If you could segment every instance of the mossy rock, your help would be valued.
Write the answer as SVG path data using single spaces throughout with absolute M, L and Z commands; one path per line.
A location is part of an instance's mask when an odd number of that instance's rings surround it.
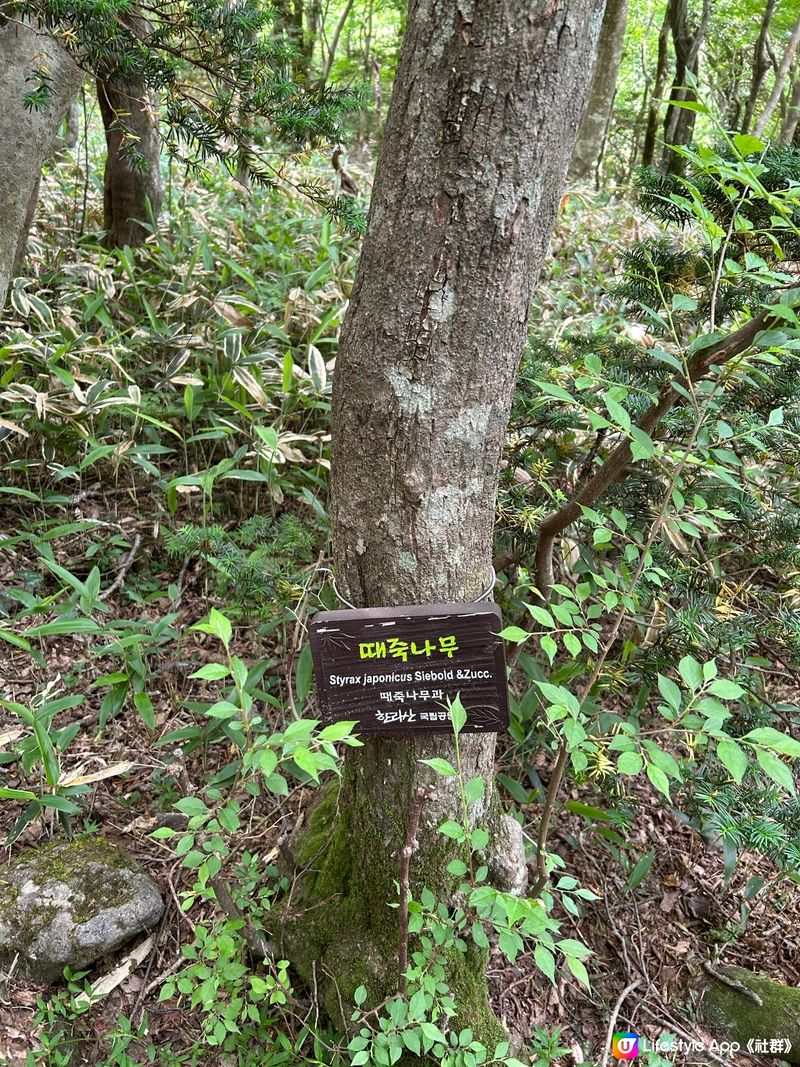
M 55 842 L 26 851 L 0 873 L 0 961 L 8 967 L 16 957 L 18 967 L 39 980 L 52 981 L 61 976 L 66 965 L 74 971 L 113 951 L 160 919 L 164 905 L 156 885 L 123 851 L 101 836 Z
M 749 1042 L 758 1042 L 779 1040 L 784 1043 L 779 1058 L 793 1064 L 800 1063 L 800 988 L 787 986 L 736 966 L 726 966 L 719 970 L 733 984 L 729 985 L 710 974 L 705 975 L 705 986 L 700 1007 L 700 1015 L 705 1025 L 715 1036 L 737 1042 L 746 1050 Z M 751 996 L 747 995 L 742 989 L 750 990 Z M 752 993 L 760 1000 L 760 1004 L 753 998 Z M 792 1047 L 787 1049 L 787 1041 Z

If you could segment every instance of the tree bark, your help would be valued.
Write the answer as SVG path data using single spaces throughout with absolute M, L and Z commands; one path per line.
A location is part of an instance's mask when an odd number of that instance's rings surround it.
M 691 144 L 697 114 L 693 110 L 678 106 L 676 102 L 696 102 L 696 93 L 687 83 L 690 77 L 697 80 L 699 72 L 699 57 L 710 14 L 710 0 L 704 0 L 699 23 L 694 30 L 689 29 L 688 0 L 669 0 L 667 12 L 675 53 L 675 73 L 664 125 L 664 150 L 660 169 L 666 173 L 676 173 L 682 169 L 682 159 L 671 147 Z
M 97 79 L 97 92 L 107 145 L 107 155 L 104 175 L 104 215 L 105 243 L 110 247 L 137 246 L 143 244 L 150 232 L 145 224 L 151 215 L 157 219 L 162 199 L 162 182 L 160 170 L 160 139 L 157 120 L 157 103 L 143 86 Z M 139 161 L 124 150 L 132 141 Z
M 799 16 L 784 54 L 775 75 L 775 81 L 772 92 L 764 108 L 755 125 L 755 133 L 759 138 L 763 133 L 780 99 L 784 84 L 795 53 L 800 43 L 800 16 Z
M 332 519 L 337 583 L 349 600 L 360 606 L 472 601 L 484 589 L 491 571 L 492 530 L 500 456 L 531 297 L 545 252 L 585 98 L 603 7 L 602 0 L 486 0 L 482 3 L 413 0 L 410 10 L 373 190 L 368 229 L 337 355 L 333 403 Z M 288 957 L 319 994 L 328 1013 L 346 1027 L 353 990 L 364 982 L 372 1004 L 398 991 L 400 930 L 395 903 L 404 843 L 419 790 L 433 790 L 421 813 L 409 881 L 415 899 L 426 884 L 440 901 L 451 902 L 458 883 L 445 869 L 459 847 L 436 831 L 444 818 L 462 819 L 456 780 L 440 777 L 419 760 L 437 756 L 456 762 L 453 738 L 418 734 L 398 739 L 374 739 L 347 754 L 339 792 L 330 792 L 312 814 L 295 852 L 305 872 L 283 927 Z M 483 776 L 486 796 L 468 809 L 471 824 L 488 826 L 492 838 L 486 859 L 497 883 L 510 890 L 525 870 L 519 831 L 500 815 L 493 789 L 494 735 L 468 734 L 460 742 L 463 777 Z M 484 953 L 476 948 L 448 957 L 448 980 L 459 1004 L 458 1022 L 490 1041 L 500 1029 L 488 1007 Z
M 781 128 L 780 141 L 785 144 L 792 144 L 800 119 L 800 70 L 799 68 L 792 84 L 792 90 L 789 99 L 785 118 Z
M 24 249 L 42 167 L 55 142 L 62 119 L 81 82 L 82 74 L 61 44 L 49 34 L 31 23 L 12 20 L 0 14 L 0 99 L 4 103 L 0 115 L 0 309 L 4 306 L 10 280 Z M 38 110 L 25 109 L 24 96 L 31 89 L 30 76 L 36 70 L 48 72 L 53 93 L 46 105 Z
M 656 72 L 653 92 L 651 97 L 642 154 L 642 166 L 653 166 L 655 158 L 655 151 L 659 125 L 659 115 L 667 80 L 669 65 L 669 52 L 670 14 L 668 8 L 659 33 Z
M 604 137 L 612 111 L 620 63 L 624 46 L 628 1 L 624 0 L 608 0 L 601 29 L 596 60 L 585 111 L 581 123 L 569 170 L 569 179 L 577 181 L 586 180 L 592 175 L 598 162 Z
M 775 8 L 776 0 L 767 0 L 762 17 L 758 36 L 755 46 L 750 90 L 743 117 L 741 128 L 741 132 L 747 133 L 755 111 L 758 99 L 768 72 L 770 68 L 770 62 L 767 47 L 769 25 Z

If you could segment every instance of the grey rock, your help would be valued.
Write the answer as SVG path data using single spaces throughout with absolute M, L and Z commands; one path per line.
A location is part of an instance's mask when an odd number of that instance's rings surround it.
M 28 850 L 0 873 L 0 962 L 8 967 L 16 956 L 18 968 L 43 981 L 58 979 L 67 965 L 75 971 L 116 949 L 161 918 L 164 905 L 157 887 L 129 856 L 102 836 L 55 843 Z

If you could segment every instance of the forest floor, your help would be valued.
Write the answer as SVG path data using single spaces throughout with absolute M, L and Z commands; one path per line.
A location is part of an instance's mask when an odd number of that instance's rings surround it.
M 631 851 L 653 859 L 640 880 L 627 877 L 595 826 L 580 815 L 560 812 L 550 843 L 564 859 L 567 871 L 598 896 L 586 905 L 580 920 L 564 914 L 564 935 L 580 938 L 591 950 L 592 993 L 563 975 L 552 987 L 526 952 L 512 964 L 498 951 L 493 951 L 489 973 L 494 1007 L 516 1042 L 526 1045 L 558 1027 L 558 1044 L 568 1051 L 553 1062 L 565 1064 L 602 1063 L 607 1031 L 613 1018 L 615 1030 L 632 1029 L 654 1041 L 668 1033 L 689 1040 L 709 1040 L 694 1018 L 694 1005 L 703 981 L 703 962 L 718 957 L 793 984 L 800 983 L 800 894 L 759 892 L 775 875 L 775 868 L 762 858 L 744 853 L 726 884 L 723 853 L 656 800 L 648 783 L 636 782 L 631 800 L 639 814 L 626 832 Z M 175 628 L 183 635 L 178 647 L 148 661 L 157 728 L 151 733 L 139 717 L 127 714 L 111 719 L 102 732 L 96 729 L 100 698 L 93 680 L 115 666 L 92 658 L 89 638 L 77 633 L 47 643 L 46 662 L 35 668 L 27 655 L 9 650 L 0 671 L 4 692 L 19 703 L 29 701 L 45 680 L 62 682 L 73 691 L 84 677 L 85 703 L 80 707 L 84 728 L 70 747 L 64 770 L 91 772 L 133 760 L 133 771 L 97 783 L 85 807 L 84 829 L 96 828 L 136 858 L 159 886 L 167 906 L 147 959 L 100 1003 L 75 1023 L 76 1063 L 102 1063 L 103 1038 L 121 1014 L 138 1023 L 146 1011 L 149 1042 L 179 1051 L 203 1041 L 199 1016 L 183 1002 L 159 1003 L 161 983 L 183 965 L 181 946 L 190 943 L 202 913 L 196 905 L 190 918 L 178 905 L 193 880 L 169 847 L 149 834 L 176 817 L 170 808 L 181 782 L 200 783 L 222 768 L 232 756 L 226 743 L 184 757 L 176 745 L 160 745 L 159 738 L 192 722 L 182 702 L 203 696 L 205 684 L 187 676 L 215 655 L 208 636 L 187 631 L 207 610 L 207 587 L 199 567 L 177 568 L 166 559 L 155 565 L 151 520 L 142 519 L 142 499 L 129 514 L 117 499 L 112 505 L 99 491 L 86 493 L 69 518 L 99 517 L 147 537 L 130 572 L 143 569 L 165 589 L 180 579 Z M 259 853 L 267 864 L 276 861 L 285 832 L 305 817 L 315 791 L 299 786 L 277 806 L 255 800 L 236 843 L 239 852 Z M 44 988 L 13 975 L 3 988 L 0 1015 L 0 1063 L 23 1064 L 38 1036 L 34 1021 Z M 243 625 L 235 630 L 234 648 L 247 660 L 281 658 L 284 650 L 258 636 L 257 628 Z M 14 849 L 42 843 L 60 830 L 55 819 L 40 818 L 27 825 Z M 601 803 L 603 793 L 588 785 L 563 798 L 590 804 Z M 532 764 L 545 785 L 549 776 L 549 759 L 542 750 Z M 0 833 L 9 833 L 17 813 L 7 806 L 0 810 Z M 114 610 L 141 618 L 141 608 L 120 598 Z M 115 960 L 103 960 L 90 970 L 92 980 L 113 968 Z M 14 726 L 12 715 L 0 712 L 0 731 Z M 527 832 L 535 834 L 537 807 L 532 805 Z M 12 772 L 5 780 L 10 787 L 25 785 Z M 149 610 L 155 620 L 165 605 L 156 601 Z M 210 1050 L 203 1062 L 226 1064 Z M 752 1062 L 739 1054 L 736 1064 Z
M 52 1063 L 37 1053 L 49 1028 L 61 1027 L 66 1064 L 104 1064 L 105 1038 L 124 1016 L 134 1029 L 147 1018 L 147 1039 L 132 1041 L 129 1054 L 146 1063 L 147 1043 L 176 1053 L 203 1045 L 203 1019 L 186 997 L 160 1002 L 160 989 L 186 963 L 183 951 L 214 906 L 198 897 L 188 912 L 180 905 L 195 879 L 168 844 L 150 836 L 156 827 L 175 824 L 174 802 L 225 771 L 234 756 L 230 742 L 219 733 L 195 745 L 186 733 L 204 721 L 196 706 L 214 699 L 214 685 L 188 676 L 219 657 L 218 642 L 190 628 L 216 603 L 228 608 L 214 568 L 187 549 L 182 558 L 165 551 L 164 530 L 207 519 L 178 477 L 195 480 L 246 441 L 252 449 L 258 419 L 307 437 L 288 440 L 279 485 L 269 484 L 275 508 L 316 521 L 311 498 L 324 492 L 320 444 L 328 426 L 324 359 L 332 354 L 355 257 L 354 244 L 293 205 L 288 220 L 270 206 L 255 219 L 232 198 L 218 205 L 218 190 L 177 190 L 185 211 L 167 242 L 137 263 L 113 262 L 95 245 L 54 257 L 52 248 L 76 223 L 84 185 L 79 176 L 45 192 L 33 269 L 62 292 L 60 329 L 97 336 L 98 345 L 77 342 L 72 364 L 84 386 L 115 373 L 103 351 L 122 351 L 132 375 L 150 397 L 150 438 L 145 439 L 139 417 L 121 409 L 118 422 L 65 406 L 63 374 L 53 385 L 49 422 L 9 467 L 9 483 L 76 493 L 64 503 L 0 506 L 0 608 L 6 616 L 30 604 L 34 622 L 75 619 L 75 597 L 42 567 L 47 554 L 82 580 L 98 564 L 112 623 L 149 633 L 142 653 L 154 718 L 152 730 L 129 702 L 102 720 L 109 676 L 120 670 L 120 654 L 106 655 L 110 635 L 66 631 L 38 642 L 38 657 L 5 643 L 0 668 L 2 698 L 27 704 L 44 691 L 80 693 L 84 703 L 57 718 L 56 727 L 79 722 L 80 729 L 61 755 L 62 773 L 92 773 L 127 764 L 126 771 L 97 781 L 82 802 L 79 830 L 101 832 L 136 857 L 160 888 L 167 907 L 144 962 L 84 1015 L 71 1016 L 66 995 L 47 1001 L 43 988 L 13 973 L 0 986 L 0 1064 Z M 512 963 L 494 950 L 489 973 L 494 1006 L 517 1044 L 537 1044 L 546 1030 L 565 1051 L 541 1063 L 606 1065 L 608 1025 L 649 1036 L 702 1037 L 693 1010 L 706 962 L 719 957 L 793 984 L 800 982 L 800 895 L 774 884 L 778 870 L 766 859 L 743 852 L 730 878 L 720 846 L 706 841 L 640 779 L 628 784 L 627 854 L 640 859 L 623 867 L 598 822 L 560 810 L 549 840 L 571 874 L 598 899 L 583 903 L 580 920 L 560 911 L 563 933 L 589 945 L 592 992 L 562 973 L 553 987 L 525 952 Z M 594 320 L 621 241 L 646 233 L 651 224 L 623 203 L 597 209 L 572 193 L 564 199 L 550 267 L 541 286 L 541 322 L 555 334 Z M 235 610 L 232 650 L 248 664 L 265 664 L 265 716 L 277 730 L 296 701 L 300 647 L 296 622 L 311 606 L 303 594 L 282 620 Z M 245 853 L 257 856 L 262 869 L 279 865 L 288 833 L 306 817 L 315 791 L 294 783 L 287 795 L 249 798 L 229 868 Z M 268 510 L 245 479 L 234 493 L 216 491 L 213 516 L 228 527 Z M 542 747 L 524 769 L 500 738 L 498 767 L 526 792 L 550 778 L 550 756 Z M 49 382 L 52 367 L 37 350 L 39 327 L 50 346 L 52 323 L 29 323 L 29 379 Z M 28 822 L 8 856 L 60 832 L 55 811 Z M 614 792 L 613 775 L 570 788 L 568 799 L 600 807 Z M 27 788 L 20 761 L 3 759 L 3 786 Z M 541 807 L 537 799 L 518 807 L 533 840 Z M 4 802 L 0 807 L 0 834 L 12 831 L 21 806 Z M 311 552 L 298 567 L 308 569 L 324 548 L 325 522 L 319 522 Z M 247 339 L 252 364 L 237 363 L 236 331 Z M 0 710 L 0 734 L 19 726 L 12 713 Z M 200 1062 L 212 1065 L 232 1062 L 208 1049 Z M 114 959 L 93 966 L 91 979 L 112 970 Z M 254 390 L 253 366 L 263 368 L 262 391 Z M 151 628 L 170 617 L 163 641 Z M 299 703 L 314 710 L 306 685 Z M 183 449 L 175 446 L 176 424 L 184 435 Z M 785 679 L 795 694 L 800 678 Z

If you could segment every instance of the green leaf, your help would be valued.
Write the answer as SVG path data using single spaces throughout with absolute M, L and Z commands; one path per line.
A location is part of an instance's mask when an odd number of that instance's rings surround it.
M 458 694 L 450 706 L 450 717 L 455 735 L 459 735 L 467 720 L 467 714 L 464 708 L 459 695 Z
M 463 841 L 465 837 L 465 832 L 463 827 L 458 823 L 452 820 L 448 820 L 438 827 L 438 831 L 445 836 L 454 840 Z
M 573 974 L 587 989 L 591 989 L 588 973 L 585 966 L 581 960 L 571 956 L 566 956 L 566 962 L 568 967 Z
M 498 634 L 502 639 L 519 644 L 524 642 L 532 635 L 518 626 L 507 626 Z
M 471 929 L 472 939 L 476 945 L 480 948 L 488 949 L 490 944 L 487 935 L 483 926 L 479 921 L 474 921 Z
M 616 425 L 621 427 L 628 433 L 631 428 L 631 420 L 628 412 L 617 402 L 607 395 L 603 395 L 604 403 L 609 414 L 612 420 Z
M 29 801 L 37 799 L 37 795 L 30 791 L 4 787 L 0 787 L 0 799 L 23 800 Z
M 144 722 L 151 731 L 155 729 L 155 710 L 151 699 L 146 692 L 136 692 L 133 697 L 134 706 Z
M 205 803 L 198 797 L 190 796 L 182 798 L 174 804 L 175 808 L 182 813 L 190 817 L 204 816 L 210 812 Z
M 761 748 L 757 748 L 756 755 L 758 762 L 767 775 L 780 786 L 792 794 L 797 794 L 794 780 L 790 767 L 773 754 Z
M 464 791 L 465 800 L 467 805 L 471 805 L 484 796 L 485 790 L 485 782 L 484 778 L 480 776 L 476 776 L 471 779 L 465 784 Z
M 306 643 L 302 650 L 297 662 L 296 677 L 296 690 L 298 699 L 298 703 L 301 707 L 305 703 L 311 688 L 311 684 L 313 676 L 313 666 L 311 646 L 310 643 Z
M 315 782 L 319 782 L 319 763 L 316 756 L 306 748 L 297 747 L 292 754 L 292 758 L 299 768 L 307 773 Z
M 663 770 L 651 763 L 648 763 L 646 771 L 648 777 L 653 786 L 669 800 L 671 799 L 670 794 L 670 790 L 669 779 Z
M 222 664 L 216 663 L 207 663 L 188 677 L 192 678 L 196 678 L 208 680 L 218 680 L 227 677 L 230 672 L 228 667 Z
M 354 1000 L 356 1005 L 360 1006 L 366 1001 L 367 995 L 367 991 L 365 986 L 361 985 L 356 990 L 354 994 Z
M 800 741 L 772 727 L 760 727 L 749 731 L 745 736 L 745 740 L 762 746 L 775 752 L 793 757 L 800 757 Z
M 733 136 L 733 142 L 736 149 L 742 157 L 762 152 L 766 146 L 760 139 L 752 135 L 740 133 Z
M 319 738 L 325 741 L 336 742 L 350 736 L 355 728 L 358 724 L 358 720 L 342 720 L 325 727 L 319 734 Z
M 682 695 L 680 689 L 673 680 L 665 676 L 658 674 L 658 687 L 662 696 L 670 706 L 676 710 L 680 710 L 682 699 Z
M 741 783 L 748 766 L 747 756 L 739 744 L 731 738 L 724 737 L 718 741 L 716 753 L 722 763 L 737 783 Z
M 703 674 L 701 665 L 692 657 L 687 655 L 680 660 L 679 667 L 679 673 L 686 686 L 694 692 L 702 687 L 703 683 Z
M 555 985 L 555 959 L 551 951 L 538 942 L 534 950 L 534 961 L 538 968 L 544 973 L 551 983 Z
M 428 765 L 439 774 L 448 777 L 455 777 L 457 773 L 456 769 L 445 759 L 438 757 L 419 760 L 419 762 Z
M 735 682 L 731 680 L 723 678 L 717 678 L 711 684 L 708 691 L 715 696 L 724 700 L 734 700 L 738 699 L 744 695 L 744 690 Z
M 617 761 L 617 769 L 620 774 L 632 776 L 639 774 L 644 765 L 643 757 L 637 752 L 622 752 Z
M 75 803 L 62 796 L 54 794 L 44 794 L 39 798 L 41 803 L 45 806 L 68 814 L 78 814 L 81 810 Z
M 650 850 L 643 855 L 637 862 L 627 880 L 625 888 L 625 892 L 629 892 L 638 886 L 644 879 L 647 875 L 655 859 L 655 850 Z
M 526 608 L 533 618 L 543 626 L 549 629 L 555 628 L 555 623 L 551 614 L 545 609 L 536 605 L 526 604 Z

